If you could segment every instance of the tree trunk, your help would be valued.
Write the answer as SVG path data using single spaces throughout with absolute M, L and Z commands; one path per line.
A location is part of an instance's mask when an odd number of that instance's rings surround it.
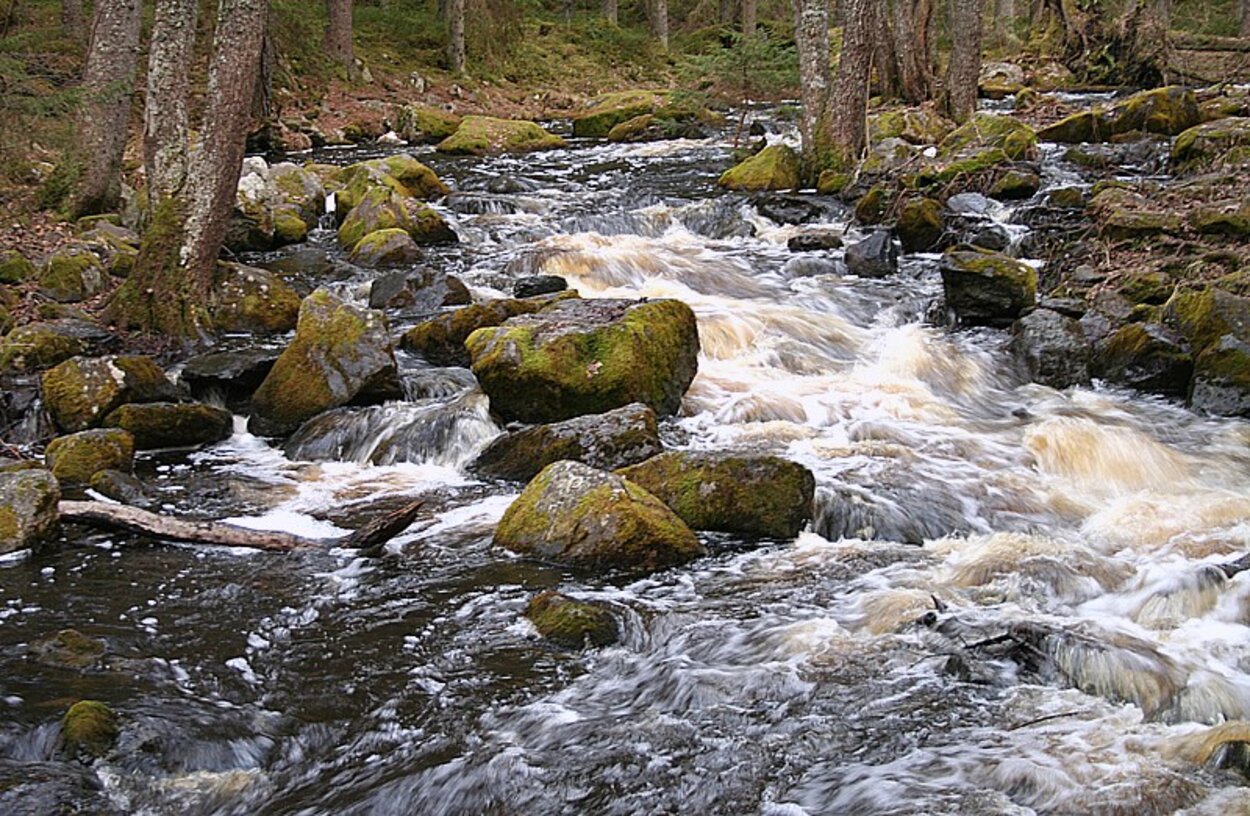
M 63 34 L 69 39 L 79 42 L 86 41 L 86 24 L 82 0 L 62 0 L 61 11 L 61 18 Z
M 1016 18 L 1015 0 L 995 0 L 993 11 L 994 29 L 999 43 L 1008 43 L 1014 36 L 1014 26 Z
M 866 121 L 873 48 L 873 36 L 878 8 L 877 0 L 843 0 L 843 40 L 837 76 L 829 102 L 828 115 L 832 122 L 833 166 L 837 169 L 849 169 L 860 157 L 866 145 Z
M 741 7 L 741 26 L 743 34 L 749 36 L 755 33 L 757 22 L 757 0 L 742 0 Z
M 151 37 L 144 119 L 144 142 L 145 168 L 149 200 L 153 203 L 180 194 L 187 177 L 189 120 L 188 105 L 190 74 L 186 67 L 191 63 L 195 42 L 198 0 L 157 0 Z
M 465 0 L 448 0 L 447 9 L 449 29 L 449 65 L 453 73 L 460 74 L 465 72 L 466 59 L 465 38 Z
M 718 9 L 718 21 L 722 26 L 727 26 L 733 23 L 735 17 L 736 5 L 735 0 L 719 0 Z
M 1240 36 L 1243 38 L 1250 38 L 1250 0 L 1241 0 L 1240 7 Z
M 953 44 L 946 81 L 945 98 L 947 114 L 958 123 L 966 122 L 975 113 L 981 58 L 982 0 L 949 0 L 948 11 Z
M 652 34 L 665 52 L 669 50 L 669 33 L 668 0 L 651 0 L 652 11 L 651 22 Z
M 82 89 L 84 99 L 78 122 L 77 161 L 81 162 L 82 173 L 77 191 L 70 203 L 70 214 L 73 218 L 114 210 L 120 199 L 120 174 L 127 136 L 136 71 L 138 62 L 142 4 L 141 0 L 97 0 Z
M 328 20 L 325 32 L 324 43 L 326 54 L 333 62 L 346 68 L 350 75 L 354 69 L 354 54 L 352 34 L 352 0 L 326 0 Z
M 186 179 L 180 194 L 154 201 L 150 226 L 144 234 L 135 268 L 109 305 L 109 318 L 127 327 L 159 332 L 171 337 L 202 340 L 211 325 L 207 315 L 216 264 L 233 209 L 249 123 L 252 98 L 259 71 L 268 5 L 267 0 L 220 0 L 209 68 L 205 109 L 198 146 L 190 155 Z M 156 150 L 174 155 L 177 145 L 158 145 Z M 166 106 L 173 104 L 164 98 L 158 104 Z
M 614 26 L 619 25 L 618 0 L 603 0 L 602 7 L 602 12 L 605 19 L 608 24 Z
M 809 175 L 815 175 L 827 164 L 832 146 L 832 124 L 828 116 L 830 76 L 829 11 L 828 0 L 796 0 L 796 43 L 799 61 L 801 101 L 800 131 L 803 162 Z
M 886 83 L 886 88 L 908 103 L 917 104 L 933 99 L 934 82 L 936 14 L 934 0 L 892 0 L 881 8 L 882 22 L 882 37 L 887 40 L 880 49 L 883 54 L 883 63 L 877 67 L 885 78 L 894 77 L 894 83 Z

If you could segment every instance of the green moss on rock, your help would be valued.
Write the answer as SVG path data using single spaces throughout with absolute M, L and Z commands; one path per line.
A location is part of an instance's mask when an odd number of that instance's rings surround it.
M 76 357 L 62 363 L 44 373 L 41 379 L 44 401 L 57 426 L 64 431 L 73 432 L 98 426 L 111 411 L 125 403 L 167 401 L 176 398 L 176 388 L 151 358 L 140 356 L 112 356 L 98 358 Z
M 39 290 L 44 296 L 63 303 L 74 303 L 83 301 L 102 290 L 105 280 L 105 271 L 99 257 L 93 252 L 83 247 L 71 245 L 55 253 L 48 259 L 38 277 Z
M 1171 161 L 1174 171 L 1191 173 L 1212 170 L 1227 166 L 1240 166 L 1244 160 L 1236 151 L 1250 149 L 1250 117 L 1235 117 L 1197 125 L 1181 133 L 1174 142 L 1171 153 Z
M 412 104 L 401 107 L 397 116 L 397 132 L 404 140 L 414 144 L 425 143 L 429 144 L 436 143 L 452 135 L 460 125 L 462 119 L 455 114 L 441 109 L 428 106 Z
M 470 335 L 479 329 L 498 326 L 510 318 L 543 310 L 558 300 L 578 297 L 575 292 L 564 292 L 552 297 L 544 297 L 513 299 L 498 299 L 479 304 L 473 304 L 442 314 L 418 324 L 403 335 L 400 346 L 416 353 L 433 365 L 469 367 L 471 361 L 464 343 Z
M 741 163 L 725 171 L 717 181 L 720 186 L 731 190 L 744 191 L 773 191 L 799 189 L 801 177 L 801 166 L 798 154 L 787 145 L 773 145 L 765 148 Z
M 119 428 L 89 430 L 58 437 L 48 444 L 45 453 L 45 461 L 49 469 L 59 482 L 66 484 L 89 484 L 93 475 L 101 470 L 119 470 L 127 472 L 132 471 L 135 446 L 134 436 Z
M 530 152 L 562 148 L 568 146 L 563 139 L 548 132 L 534 122 L 519 120 L 511 120 L 480 116 L 469 116 L 462 121 L 456 132 L 438 144 L 437 151 L 448 154 L 481 156 L 503 153 Z
M 902 208 L 899 213 L 896 231 L 904 250 L 908 252 L 926 252 L 935 250 L 940 246 L 945 232 L 941 204 L 935 200 L 927 198 L 915 198 L 908 201 Z
M 34 265 L 17 250 L 7 250 L 0 253 L 0 284 L 20 284 L 35 277 L 37 271 Z
M 233 421 L 231 413 L 224 409 L 198 403 L 162 403 L 131 404 L 120 406 L 106 417 L 103 424 L 105 428 L 120 428 L 132 434 L 136 448 L 142 450 L 196 446 L 214 443 L 228 438 L 232 434 Z
M 217 331 L 259 334 L 283 333 L 295 327 L 300 305 L 299 295 L 279 277 L 261 269 L 225 261 L 219 262 L 210 308 L 213 324 Z
M 1093 362 L 1094 374 L 1108 381 L 1155 393 L 1182 396 L 1187 393 L 1193 372 L 1194 362 L 1193 355 L 1160 326 L 1149 323 L 1131 323 L 1120 328 L 1109 338 L 1096 346 Z
M 1025 160 L 1033 155 L 1038 137 L 1029 126 L 1011 117 L 978 112 L 970 120 L 953 131 L 939 143 L 938 159 L 947 161 L 971 152 L 982 153 L 989 150 L 999 150 L 1008 160 Z
M 1001 253 L 986 250 L 956 249 L 946 252 L 940 264 L 945 302 L 963 324 L 1008 326 L 1026 309 L 1035 306 L 1038 278 L 1036 269 Z
M 670 93 L 666 91 L 634 90 L 604 94 L 591 100 L 583 110 L 573 116 L 573 136 L 578 137 L 605 138 L 613 128 L 625 122 L 645 115 L 654 114 L 668 105 L 670 100 Z
M 777 457 L 733 455 L 675 451 L 659 455 L 617 472 L 658 498 L 694 530 L 718 531 L 741 535 L 780 539 L 794 538 L 812 517 L 815 482 L 813 474 L 805 467 Z
M 915 145 L 938 145 L 956 128 L 956 124 L 927 108 L 908 109 L 882 112 L 868 117 L 868 141 L 874 144 L 884 139 L 899 138 Z
M 546 591 L 534 596 L 527 606 L 525 613 L 541 636 L 556 645 L 574 649 L 586 646 L 602 647 L 616 642 L 619 637 L 619 630 L 615 618 L 604 604 L 579 601 L 554 591 Z
M 103 757 L 114 747 L 119 735 L 118 718 L 114 711 L 102 702 L 86 700 L 75 703 L 64 715 L 61 725 L 61 737 L 65 749 L 70 755 L 91 759 Z
M 1108 141 L 1116 136 L 1136 132 L 1152 133 L 1170 136 L 1178 134 L 1198 124 L 1203 119 L 1196 98 L 1192 92 L 1180 86 L 1169 86 L 1135 94 L 1113 105 L 1071 115 L 1039 131 L 1039 137 L 1045 142 L 1076 143 Z
M 96 666 L 107 652 L 104 640 L 89 637 L 75 629 L 65 629 L 58 632 L 35 639 L 30 646 L 30 651 L 38 663 L 49 666 L 80 671 Z
M 355 265 L 370 268 L 379 268 L 411 265 L 421 259 L 421 251 L 406 230 L 395 228 L 376 231 L 368 234 L 358 241 L 351 252 L 349 260 Z
M 989 196 L 1003 200 L 1021 200 L 1031 198 L 1041 187 L 1041 178 L 1035 173 L 1017 170 L 1009 170 L 998 177 L 990 187 Z
M 457 242 L 457 237 L 443 218 L 427 205 L 401 195 L 389 187 L 374 187 L 369 190 L 347 216 L 338 231 L 338 241 L 341 247 L 351 250 L 368 234 L 387 229 L 403 229 L 418 244 Z
M 46 538 L 56 529 L 58 518 L 57 506 L 60 498 L 59 484 L 49 471 L 39 469 L 27 469 L 0 473 L 0 555 L 30 547 Z
M 0 343 L 0 372 L 22 373 L 46 369 L 87 351 L 88 345 L 83 339 L 65 331 L 55 323 L 38 322 L 15 328 Z

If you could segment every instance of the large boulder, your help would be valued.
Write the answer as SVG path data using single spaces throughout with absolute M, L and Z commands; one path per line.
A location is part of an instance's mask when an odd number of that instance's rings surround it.
M 31 323 L 13 329 L 0 344 L 0 373 L 20 373 L 37 371 L 49 368 L 76 356 L 100 351 L 115 339 L 114 335 L 106 329 L 89 321 L 68 318 L 52 321 Z
M 845 252 L 844 259 L 848 272 L 863 278 L 883 278 L 898 272 L 899 252 L 894 240 L 893 233 L 887 229 L 878 229 L 863 239 L 848 247 Z
M 349 404 L 367 404 L 402 395 L 385 315 L 378 311 L 362 309 L 343 302 L 326 290 L 318 290 L 303 301 L 294 339 L 278 359 L 253 398 L 249 430 L 260 435 L 283 435 L 296 429 L 301 423 L 326 410 Z
M 60 497 L 58 481 L 47 470 L 33 469 L 13 472 L 0 472 L 0 555 L 27 548 L 47 537 L 56 527 L 58 519 L 57 507 Z
M 568 146 L 563 139 L 548 132 L 534 122 L 502 119 L 482 116 L 468 116 L 463 119 L 456 132 L 438 144 L 437 150 L 442 153 L 480 156 L 503 153 L 530 152 L 562 148 Z
M 655 114 L 669 105 L 671 92 L 652 90 L 633 90 L 604 94 L 589 100 L 584 108 L 573 115 L 573 135 L 577 137 L 605 138 L 617 126 L 642 116 Z
M 533 597 L 528 604 L 525 613 L 541 636 L 556 645 L 568 648 L 581 648 L 585 646 L 607 646 L 619 639 L 619 629 L 614 617 L 605 604 L 593 602 L 579 601 L 561 593 L 549 590 Z
M 116 744 L 119 736 L 119 727 L 116 713 L 101 701 L 83 700 L 72 705 L 61 720 L 61 746 L 69 756 L 92 760 L 106 756 Z
M 47 259 L 38 277 L 39 292 L 44 296 L 62 303 L 78 303 L 102 291 L 106 278 L 106 272 L 99 256 L 89 248 L 78 244 L 70 244 L 57 251 Z
M 458 240 L 454 232 L 440 214 L 427 205 L 402 195 L 389 187 L 377 186 L 370 189 L 349 213 L 338 230 L 338 242 L 342 248 L 352 250 L 366 236 L 379 230 L 396 229 L 406 231 L 417 244 L 453 243 Z
M 1078 320 L 1047 309 L 1037 309 L 1013 324 L 1010 348 L 1020 372 L 1029 380 L 1060 389 L 1088 384 L 1090 380 L 1090 347 Z
M 930 108 L 910 108 L 910 109 L 886 111 L 869 116 L 867 120 L 868 141 L 873 144 L 886 139 L 901 139 L 913 145 L 935 145 L 940 143 L 956 128 L 955 124 Z
M 127 472 L 132 471 L 135 447 L 134 438 L 129 432 L 115 428 L 83 431 L 55 438 L 48 445 L 45 452 L 45 464 L 60 483 L 84 485 L 89 484 L 93 475 L 103 470 L 117 470 Z
M 1077 143 L 1107 141 L 1116 136 L 1137 131 L 1174 136 L 1202 122 L 1200 109 L 1194 93 L 1180 86 L 1169 86 L 1135 94 L 1113 105 L 1074 114 L 1039 131 L 1038 135 L 1044 142 Z
M 412 265 L 421 259 L 421 250 L 405 229 L 391 228 L 376 231 L 368 234 L 356 243 L 350 254 L 350 263 L 367 268 L 381 268 Z
M 280 350 L 266 348 L 252 348 L 233 351 L 213 352 L 188 359 L 180 374 L 180 380 L 188 385 L 195 398 L 225 399 L 237 401 L 249 398 L 264 380 L 280 355 Z
M 123 404 L 166 401 L 176 399 L 176 388 L 152 358 L 142 356 L 108 356 L 99 358 L 79 357 L 72 358 L 45 372 L 41 380 L 45 404 L 57 426 L 65 432 L 79 431 L 98 426 L 108 414 Z
M 1224 416 L 1250 416 L 1250 344 L 1233 334 L 1226 334 L 1203 350 L 1194 361 L 1194 374 L 1189 393 L 1189 405 L 1196 410 Z
M 904 251 L 909 252 L 930 252 L 940 248 L 945 234 L 942 207 L 936 200 L 928 198 L 913 198 L 905 203 L 899 213 L 896 230 Z
M 470 466 L 480 477 L 528 481 L 549 465 L 560 460 L 576 461 L 604 470 L 611 470 L 639 463 L 661 452 L 663 448 L 658 432 L 656 416 L 650 408 L 638 402 L 603 414 L 580 417 L 553 424 L 542 425 L 502 435 L 491 442 Z
M 325 190 L 322 180 L 315 172 L 292 163 L 282 163 L 271 166 L 261 157 L 250 157 L 244 161 L 237 188 L 233 210 L 225 238 L 225 246 L 234 252 L 267 250 L 304 240 L 309 230 L 314 227 L 324 206 Z
M 434 144 L 452 135 L 461 124 L 461 117 L 440 108 L 413 104 L 401 107 L 397 114 L 396 131 L 401 138 L 412 144 Z
M 1237 295 L 1215 286 L 1199 289 L 1178 289 L 1163 307 L 1163 317 L 1187 342 L 1194 356 L 1194 375 L 1189 394 L 1191 406 L 1209 413 L 1228 415 L 1246 415 L 1250 406 L 1250 354 L 1250 298 Z
M 374 279 L 370 286 L 369 307 L 404 314 L 427 314 L 441 307 L 471 304 L 471 297 L 465 285 L 454 277 L 425 267 L 411 271 L 397 271 L 384 274 Z
M 988 151 L 998 151 L 1003 159 L 1016 160 L 1026 159 L 1034 154 L 1038 136 L 1029 126 L 1012 117 L 978 112 L 970 120 L 947 135 L 938 145 L 938 158 L 947 161 L 963 156 Z
M 498 326 L 513 317 L 543 310 L 552 305 L 556 298 L 540 298 L 508 299 L 504 298 L 466 306 L 423 320 L 401 337 L 401 347 L 419 355 L 432 365 L 469 367 L 471 361 L 465 342 L 471 334 L 479 329 Z M 575 297 L 574 292 L 556 297 Z
M 166 403 L 125 404 L 111 412 L 104 420 L 103 426 L 107 428 L 120 428 L 132 434 L 136 448 L 142 450 L 198 446 L 222 441 L 231 435 L 233 423 L 232 414 L 224 409 L 198 403 Z
M 351 165 L 344 169 L 334 187 L 338 212 L 345 212 L 358 205 L 366 193 L 374 187 L 387 187 L 403 197 L 424 201 L 433 201 L 447 195 L 451 191 L 429 167 L 407 154 L 397 154 Z
M 214 328 L 219 332 L 258 334 L 284 333 L 295 327 L 300 305 L 299 295 L 279 277 L 265 270 L 221 260 L 218 264 L 210 305 L 210 311 Z
M 673 450 L 617 472 L 631 482 L 641 486 L 668 506 L 692 529 L 723 532 L 748 536 L 781 539 L 793 538 L 813 516 L 815 480 L 810 470 L 796 463 L 772 456 L 737 455 Z
M 510 319 L 501 326 L 476 330 L 465 342 L 473 371 L 491 400 L 492 409 L 508 420 L 541 423 L 604 412 L 640 401 L 662 415 L 675 413 L 696 372 L 699 342 L 695 315 L 688 305 L 674 300 L 569 299 L 556 303 L 543 311 Z
M 731 190 L 757 192 L 768 191 L 793 190 L 799 188 L 801 167 L 799 156 L 793 149 L 785 145 L 772 145 L 763 149 L 739 164 L 726 170 L 718 180 L 718 185 Z
M 1250 164 L 1250 118 L 1239 117 L 1222 119 L 1195 126 L 1181 133 L 1172 145 L 1171 160 L 1173 169 L 1182 172 L 1200 172 L 1218 169 L 1242 169 Z
M 1024 310 L 1033 306 L 1036 300 L 1038 278 L 1036 269 L 1001 253 L 986 250 L 956 249 L 943 254 L 940 266 L 946 305 L 962 324 L 1007 326 L 1017 319 Z
M 505 513 L 495 532 L 494 545 L 519 554 L 574 567 L 622 569 L 633 571 L 650 571 L 684 563 L 703 554 L 703 548 L 688 527 L 656 497 L 620 476 L 575 462 L 561 461 L 548 466 L 530 482 Z
M 1105 380 L 1149 392 L 1183 397 L 1188 391 L 1194 368 L 1193 355 L 1175 334 L 1162 325 L 1150 323 L 1131 323 L 1120 328 L 1109 337 L 1096 344 L 1092 361 L 1092 373 Z

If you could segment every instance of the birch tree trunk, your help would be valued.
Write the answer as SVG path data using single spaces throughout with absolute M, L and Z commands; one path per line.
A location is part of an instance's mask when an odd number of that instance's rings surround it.
M 618 0 L 603 0 L 602 7 L 602 12 L 605 19 L 608 24 L 614 26 L 619 25 Z
M 959 124 L 967 121 L 975 111 L 981 59 L 982 0 L 949 0 L 948 11 L 953 44 L 946 82 L 946 113 Z
M 62 0 L 61 13 L 62 31 L 66 37 L 77 42 L 86 41 L 86 25 L 83 4 L 83 0 Z
M 843 39 L 838 71 L 828 106 L 828 115 L 833 124 L 832 135 L 834 168 L 847 169 L 859 159 L 865 147 L 867 126 L 866 121 L 873 48 L 873 36 L 878 8 L 878 0 L 843 0 Z
M 189 122 L 188 101 L 191 74 L 185 67 L 190 64 L 194 48 L 198 0 L 157 0 L 151 37 L 144 119 L 144 141 L 145 169 L 149 199 L 152 203 L 180 194 L 187 178 Z
M 828 115 L 830 76 L 829 9 L 827 0 L 796 0 L 796 40 L 799 62 L 801 97 L 800 133 L 803 161 L 810 174 L 815 175 L 827 163 L 832 145 L 832 125 Z
M 325 32 L 324 45 L 327 56 L 334 62 L 346 68 L 350 75 L 354 69 L 354 54 L 352 32 L 352 0 L 326 0 L 328 20 Z
M 83 166 L 78 188 L 71 200 L 69 210 L 73 218 L 110 211 L 116 207 L 120 198 L 120 174 L 127 135 L 138 59 L 142 6 L 141 0 L 97 0 L 82 88 L 84 98 L 78 121 L 77 159 Z
M 668 0 L 652 0 L 652 13 L 651 20 L 652 34 L 665 52 L 669 50 L 669 33 Z
M 466 59 L 465 34 L 465 0 L 448 0 L 447 7 L 449 30 L 449 65 L 453 73 L 462 75 L 465 71 Z
M 743 34 L 749 36 L 755 33 L 757 22 L 757 0 L 742 0 L 741 7 L 741 26 Z

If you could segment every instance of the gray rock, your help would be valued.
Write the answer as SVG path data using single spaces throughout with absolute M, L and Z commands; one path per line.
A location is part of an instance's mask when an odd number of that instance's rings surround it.
M 1036 302 L 1037 272 L 1031 267 L 1000 253 L 971 250 L 953 250 L 944 254 L 940 262 L 945 302 L 961 324 L 1009 326 L 1024 310 L 1032 307 Z
M 787 244 L 789 250 L 793 252 L 801 252 L 824 251 L 840 248 L 843 244 L 842 235 L 839 231 L 827 229 L 804 231 L 790 238 Z
M 199 398 L 220 395 L 232 400 L 249 398 L 264 380 L 281 353 L 281 349 L 253 348 L 234 351 L 214 352 L 192 358 L 186 362 L 179 379 L 189 386 L 193 395 Z
M 567 282 L 563 277 L 552 275 L 538 275 L 520 278 L 513 285 L 513 295 L 517 298 L 527 298 L 547 294 L 551 294 L 567 290 L 568 286 Z
M 890 230 L 877 230 L 864 239 L 847 248 L 844 258 L 847 270 L 851 274 L 866 278 L 882 278 L 898 272 L 899 252 Z
M 1011 241 L 1011 235 L 1004 226 L 996 224 L 990 224 L 978 230 L 972 241 L 973 245 L 994 251 L 1004 252 L 1010 245 Z
M 1030 380 L 1061 389 L 1090 383 L 1090 346 L 1077 320 L 1046 309 L 1037 309 L 1014 323 L 1010 349 L 1022 374 Z
M 0 474 L 0 555 L 27 548 L 48 537 L 56 527 L 58 519 L 57 507 L 60 497 L 59 484 L 49 471 L 43 470 L 26 470 Z

